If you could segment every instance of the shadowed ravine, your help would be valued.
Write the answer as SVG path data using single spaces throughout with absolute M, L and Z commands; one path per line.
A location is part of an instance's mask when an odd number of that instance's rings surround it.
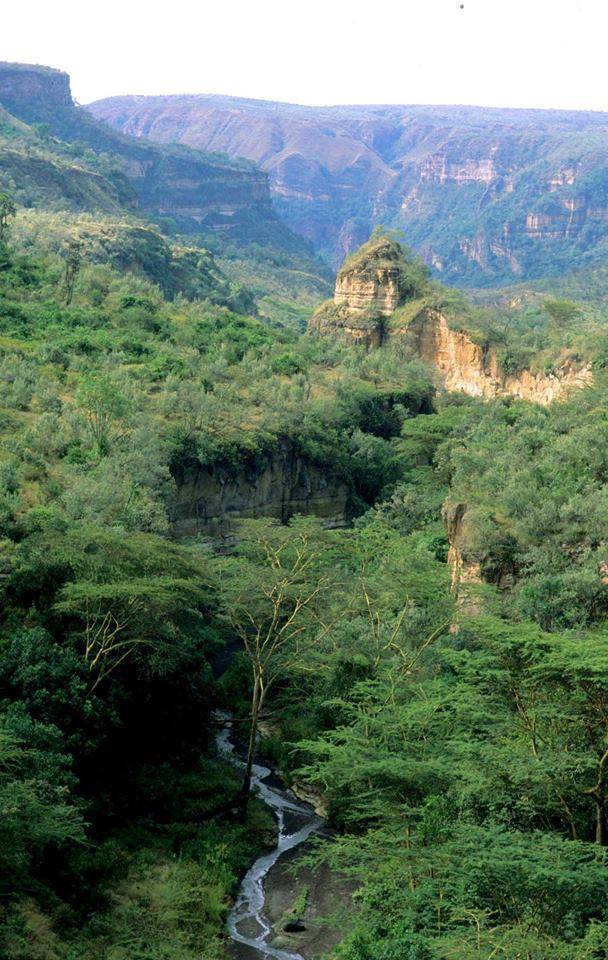
M 237 898 L 228 918 L 228 930 L 233 941 L 241 946 L 238 956 L 271 957 L 280 960 L 302 960 L 300 954 L 273 947 L 267 942 L 273 931 L 264 914 L 265 902 L 264 882 L 269 872 L 282 855 L 300 845 L 313 833 L 321 828 L 324 822 L 308 805 L 297 800 L 287 791 L 269 786 L 266 782 L 273 772 L 268 768 L 254 763 L 252 774 L 252 788 L 257 794 L 272 810 L 277 820 L 278 834 L 276 847 L 258 858 L 243 878 Z M 231 720 L 229 714 L 218 714 L 224 724 L 217 735 L 218 752 L 233 764 L 239 766 L 243 765 L 231 739 Z

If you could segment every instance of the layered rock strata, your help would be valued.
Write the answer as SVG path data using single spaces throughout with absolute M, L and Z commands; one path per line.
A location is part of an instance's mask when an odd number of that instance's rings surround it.
M 308 463 L 288 445 L 282 445 L 265 466 L 256 470 L 241 469 L 235 473 L 219 466 L 205 466 L 193 460 L 175 474 L 176 491 L 169 505 L 169 517 L 173 534 L 179 536 L 225 537 L 234 533 L 239 519 L 269 517 L 285 522 L 297 514 L 318 516 L 329 526 L 342 526 L 347 518 L 348 485 L 327 468 Z
M 309 330 L 324 335 L 341 336 L 370 350 L 391 341 L 404 342 L 411 351 L 435 370 L 439 383 L 447 390 L 461 392 L 483 399 L 515 397 L 544 405 L 563 398 L 572 390 L 590 384 L 593 379 L 590 364 L 578 365 L 565 361 L 549 374 L 524 370 L 509 374 L 502 369 L 495 353 L 489 344 L 474 340 L 469 333 L 451 326 L 444 311 L 431 298 L 411 289 L 410 267 L 398 243 L 384 238 L 363 246 L 358 254 L 346 261 L 337 278 L 334 299 L 322 305 L 309 320 Z

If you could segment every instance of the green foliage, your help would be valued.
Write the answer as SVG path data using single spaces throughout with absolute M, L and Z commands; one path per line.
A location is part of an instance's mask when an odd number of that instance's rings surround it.
M 169 242 L 154 227 L 122 215 L 84 216 L 77 196 L 71 218 L 35 211 L 11 220 L 11 242 L 0 258 L 0 713 L 0 951 L 10 959 L 223 957 L 222 927 L 235 885 L 267 835 L 269 821 L 254 799 L 242 821 L 233 813 L 243 794 L 237 775 L 213 754 L 214 708 L 229 706 L 254 750 L 259 720 L 273 722 L 266 755 L 322 793 L 337 835 L 316 854 L 357 886 L 353 927 L 336 951 L 341 960 L 431 960 L 496 956 L 588 960 L 605 952 L 608 740 L 607 434 L 601 307 L 557 289 L 514 310 L 478 309 L 430 283 L 425 269 L 383 233 L 371 239 L 379 258 L 398 265 L 404 294 L 442 308 L 454 325 L 495 346 L 509 371 L 534 357 L 539 368 L 586 345 L 597 369 L 595 387 L 551 408 L 438 395 L 424 366 L 391 347 L 369 352 L 300 335 L 297 319 L 320 292 L 320 284 L 285 251 L 224 251 L 223 260 L 275 306 L 252 317 L 252 302 L 201 245 Z M 247 520 L 228 552 L 169 538 L 178 491 L 207 473 L 224 484 L 243 477 L 252 485 L 278 454 L 288 456 L 298 474 L 313 466 L 349 493 L 350 526 L 331 531 L 312 518 Z M 79 150 L 84 173 L 108 199 L 121 190 L 110 159 L 55 143 L 53 130 L 12 127 L 11 138 L 35 138 L 34 159 L 69 168 Z M 448 548 L 467 589 L 482 578 L 474 604 L 451 590 Z M 283 277 L 299 292 L 295 308 L 279 298 Z M 69 278 L 61 251 L 82 243 Z M 441 511 L 446 499 L 459 528 L 447 534 Z

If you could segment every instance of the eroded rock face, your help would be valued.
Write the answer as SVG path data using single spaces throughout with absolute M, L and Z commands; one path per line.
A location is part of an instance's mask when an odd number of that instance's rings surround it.
M 393 244 L 388 242 L 378 245 L 373 255 L 362 261 L 357 261 L 351 266 L 347 263 L 337 276 L 333 303 L 346 306 L 350 312 L 360 315 L 372 314 L 386 317 L 391 315 L 401 302 L 400 271 L 396 258 Z
M 0 63 L 0 101 L 10 108 L 13 104 L 26 102 L 51 107 L 71 106 L 72 101 L 69 76 L 64 72 L 50 68 L 14 63 Z
M 484 399 L 506 396 L 516 397 L 544 405 L 562 398 L 571 390 L 590 384 L 593 378 L 590 366 L 577 367 L 566 365 L 547 375 L 524 370 L 516 374 L 506 374 L 500 367 L 493 351 L 486 346 L 476 343 L 464 332 L 451 329 L 446 319 L 439 311 L 425 310 L 401 334 L 407 336 L 417 355 L 437 370 L 446 389 L 464 393 Z
M 388 238 L 382 237 L 368 241 L 353 257 L 347 259 L 337 276 L 333 300 L 321 305 L 309 322 L 309 330 L 322 333 L 339 332 L 348 338 L 369 348 L 381 346 L 385 338 L 385 318 L 389 318 L 404 300 L 406 293 L 406 282 L 404 278 L 405 263 L 401 246 Z
M 364 245 L 358 254 L 346 261 L 337 278 L 334 299 L 323 304 L 309 320 L 309 330 L 327 336 L 341 336 L 370 350 L 392 341 L 405 341 L 413 353 L 434 369 L 441 384 L 446 389 L 485 399 L 500 397 L 515 397 L 544 405 L 563 398 L 572 390 L 590 384 L 593 379 L 590 365 L 577 366 L 567 361 L 548 374 L 526 370 L 511 374 L 502 370 L 495 353 L 488 344 L 475 342 L 468 333 L 451 327 L 441 309 L 430 306 L 430 296 L 415 297 L 408 286 L 407 267 L 400 245 L 387 238 L 379 238 Z
M 174 536 L 204 535 L 210 538 L 228 536 L 234 532 L 237 521 L 248 518 L 265 517 L 275 518 L 284 522 L 297 514 L 317 516 L 330 526 L 340 526 L 346 522 L 349 490 L 346 482 L 331 474 L 330 469 L 307 463 L 289 445 L 280 447 L 264 468 L 248 472 L 244 469 L 235 474 L 224 469 L 205 466 L 192 461 L 175 475 L 176 492 L 169 506 L 169 518 Z
M 455 616 L 451 626 L 451 632 L 458 633 L 458 624 L 460 617 L 476 616 L 480 611 L 480 600 L 478 588 L 482 583 L 481 566 L 478 558 L 471 554 L 468 547 L 469 538 L 467 516 L 467 504 L 460 502 L 453 503 L 448 501 L 444 504 L 443 517 L 449 546 L 447 562 L 451 573 L 451 587 L 456 600 Z
M 607 113 L 492 109 L 475 107 L 383 106 L 304 107 L 272 102 L 200 95 L 153 97 L 130 96 L 110 98 L 91 105 L 93 113 L 121 131 L 166 143 L 175 142 L 255 160 L 269 173 L 275 201 L 287 224 L 312 242 L 316 250 L 337 267 L 344 255 L 356 249 L 376 222 L 390 223 L 407 231 L 413 245 L 451 282 L 478 285 L 481 278 L 494 278 L 496 286 L 515 278 L 541 276 L 548 256 L 563 270 L 585 264 L 600 239 L 606 240 L 608 208 L 603 187 L 607 153 Z M 566 205 L 573 200 L 589 207 L 587 214 L 578 209 L 572 217 Z M 496 217 L 495 198 L 500 198 L 503 217 Z M 512 233 L 507 244 L 502 235 L 507 225 Z

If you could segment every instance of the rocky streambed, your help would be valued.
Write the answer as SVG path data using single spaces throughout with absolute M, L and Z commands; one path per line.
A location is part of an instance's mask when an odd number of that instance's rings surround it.
M 272 769 L 254 763 L 252 774 L 252 788 L 274 813 L 278 829 L 276 847 L 257 858 L 243 879 L 236 900 L 228 918 L 228 930 L 232 941 L 231 954 L 239 960 L 259 960 L 264 957 L 279 960 L 306 960 L 322 955 L 343 937 L 344 927 L 323 919 L 350 906 L 350 892 L 343 879 L 325 867 L 315 868 L 297 862 L 307 840 L 328 833 L 324 821 L 311 806 L 299 800 L 288 790 L 279 785 Z M 217 738 L 218 752 L 234 765 L 242 765 L 232 734 L 230 715 L 224 714 Z

